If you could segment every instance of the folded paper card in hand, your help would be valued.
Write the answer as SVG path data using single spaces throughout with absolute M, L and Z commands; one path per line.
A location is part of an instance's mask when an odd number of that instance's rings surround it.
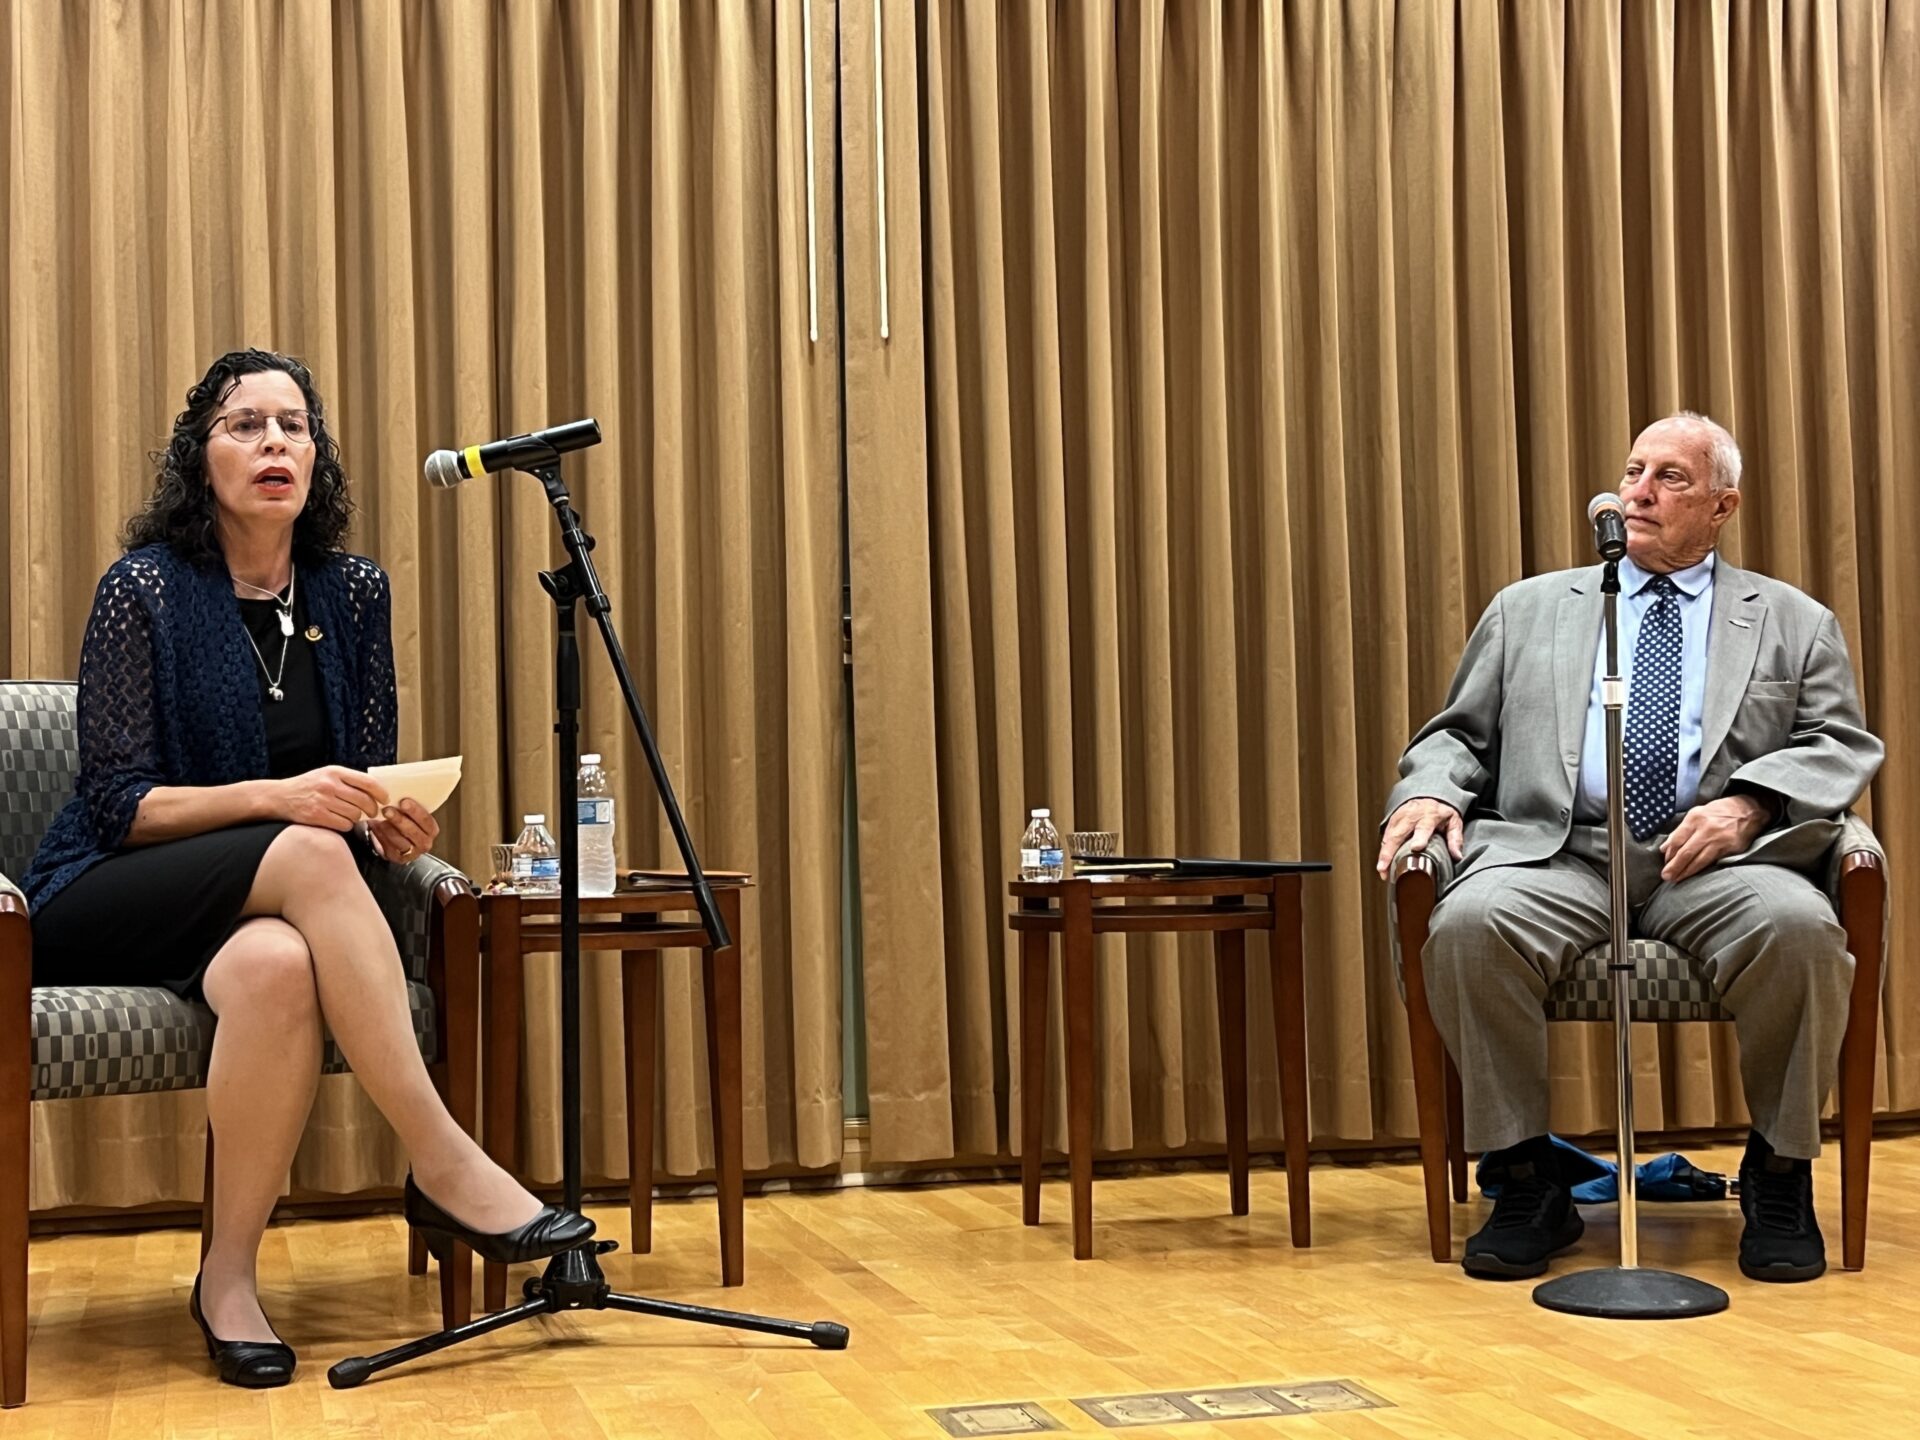
M 371 767 L 367 773 L 386 789 L 391 804 L 406 798 L 412 798 L 430 812 L 437 810 L 456 788 L 461 774 L 462 756 L 456 756 Z

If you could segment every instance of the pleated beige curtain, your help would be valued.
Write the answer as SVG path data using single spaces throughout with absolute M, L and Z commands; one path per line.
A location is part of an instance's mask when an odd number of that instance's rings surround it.
M 1004 886 L 1027 806 L 1049 803 L 1069 827 L 1118 829 L 1126 851 L 1330 858 L 1334 875 L 1307 883 L 1309 1045 L 1314 1140 L 1359 1143 L 1416 1132 L 1404 1026 L 1372 861 L 1381 806 L 1407 735 L 1437 707 L 1471 623 L 1501 584 L 1586 560 L 1582 503 L 1614 483 L 1635 427 L 1683 405 L 1713 412 L 1742 440 L 1749 478 L 1729 557 L 1804 587 L 1840 614 L 1888 761 L 1870 806 L 1897 873 L 1880 1103 L 1920 1108 L 1920 990 L 1910 964 L 1920 896 L 1898 862 L 1920 844 L 1920 687 L 1898 653 L 1920 612 L 1900 558 L 1920 542 L 1920 280 L 1920 10 L 1875 0 L 1692 4 L 1645 0 L 1432 4 L 1424 0 L 983 4 L 886 5 L 892 338 L 873 325 L 874 145 L 850 130 L 846 156 L 848 455 L 856 731 L 874 1151 L 898 1162 L 1008 1153 L 1018 1067 Z M 1097 1144 L 1106 1151 L 1165 1152 L 1223 1139 L 1211 973 L 1198 942 L 1103 941 L 1098 987 Z M 1729 1028 L 1691 1026 L 1647 1035 L 1637 1093 L 1648 1128 L 1735 1124 L 1745 1118 Z M 1576 1134 L 1611 1124 L 1608 1034 L 1561 1025 L 1552 1044 L 1555 1126 Z M 1253 1130 L 1280 1134 L 1271 1032 L 1252 1025 Z M 848 65 L 847 116 L 873 113 L 873 96 Z M 1271 1014 L 1257 950 L 1250 1013 Z M 1056 1021 L 1052 1131 L 1062 1135 Z
M 8 371 L 0 416 L 6 585 L 0 588 L 0 674 L 71 676 L 93 587 L 187 386 L 221 349 L 257 343 L 304 356 L 331 408 L 360 513 L 352 543 L 393 575 L 403 758 L 459 752 L 466 762 L 441 849 L 472 873 L 526 811 L 554 812 L 550 610 L 533 572 L 562 558 L 538 488 L 511 475 L 429 494 L 419 476 L 425 452 L 583 415 L 599 417 L 607 442 L 568 464 L 634 669 L 705 862 L 755 872 L 744 925 L 747 1166 L 830 1164 L 840 1152 L 841 753 L 839 376 L 831 208 L 822 206 L 813 261 L 825 297 L 810 341 L 803 48 L 798 5 L 380 3 L 92 2 L 0 10 L 0 336 Z M 197 1198 L 203 1100 L 186 1094 L 37 1106 L 35 1207 Z M 686 957 L 663 965 L 660 1173 L 688 1177 L 710 1165 L 697 968 Z M 350 1079 L 327 1082 L 292 1177 L 296 1189 L 339 1192 L 398 1182 L 402 1158 Z M 624 863 L 677 860 L 609 671 L 589 638 L 584 745 L 604 753 L 617 783 Z M 627 1176 L 616 961 L 589 958 L 585 988 L 586 1166 L 590 1178 Z M 536 1181 L 559 1177 L 557 966 L 549 956 L 529 963 L 523 1165 Z M 833 149 L 818 146 L 813 185 L 834 194 Z M 815 94 L 816 130 L 831 134 L 831 86 Z M 818 18 L 815 49 L 831 55 L 831 14 Z

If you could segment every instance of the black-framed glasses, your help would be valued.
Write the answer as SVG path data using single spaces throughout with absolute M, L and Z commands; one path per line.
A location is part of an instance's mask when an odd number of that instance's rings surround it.
M 216 429 L 224 425 L 231 437 L 245 444 L 256 444 L 266 435 L 269 420 L 276 422 L 285 440 L 290 444 L 302 446 L 312 443 L 314 424 L 310 412 L 303 409 L 290 410 L 271 414 L 247 408 L 228 412 L 214 420 L 212 428 Z

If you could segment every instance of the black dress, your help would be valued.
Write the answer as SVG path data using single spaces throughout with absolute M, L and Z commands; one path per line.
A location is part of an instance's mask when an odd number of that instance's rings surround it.
M 200 982 L 209 962 L 235 930 L 265 852 L 289 822 L 269 820 L 121 851 L 92 866 L 33 915 L 34 985 L 162 986 L 190 999 L 201 999 Z M 270 778 L 286 778 L 327 764 L 332 747 L 313 644 L 307 637 L 308 620 L 296 590 L 293 637 L 283 636 L 279 608 L 273 601 L 239 599 L 239 610 L 265 665 L 256 671 L 265 723 Z M 285 699 L 271 700 L 266 668 L 275 672 Z

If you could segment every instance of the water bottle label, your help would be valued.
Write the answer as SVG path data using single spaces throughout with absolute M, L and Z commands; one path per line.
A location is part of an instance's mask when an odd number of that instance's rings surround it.
M 1023 869 L 1038 868 L 1042 863 L 1042 851 L 1036 848 L 1022 848 L 1020 852 L 1020 864 Z
M 613 823 L 613 802 L 611 798 L 579 799 L 576 806 L 577 823 L 582 825 L 605 824 L 609 825 Z
M 1038 852 L 1040 858 L 1038 863 L 1045 868 L 1057 868 L 1063 866 L 1063 851 L 1059 848 L 1045 848 Z
M 558 857 L 540 858 L 524 855 L 515 855 L 512 868 L 512 881 L 516 888 L 542 887 L 549 884 L 557 885 L 560 877 L 560 862 Z

